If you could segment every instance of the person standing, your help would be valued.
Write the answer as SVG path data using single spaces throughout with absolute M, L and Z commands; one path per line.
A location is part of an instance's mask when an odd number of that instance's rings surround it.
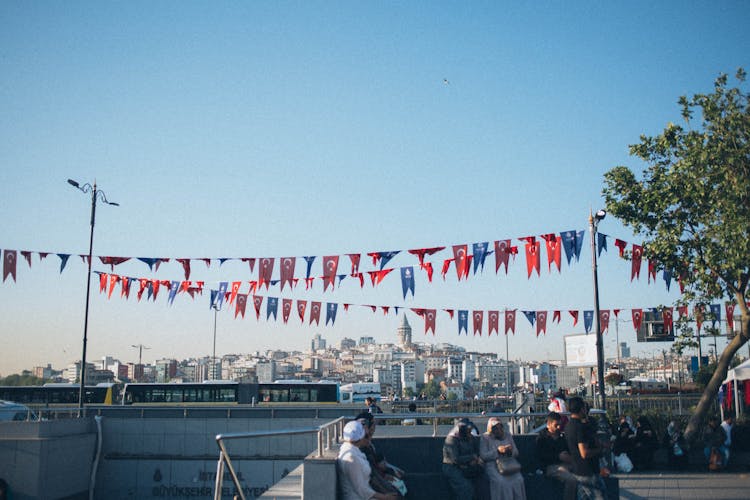
M 537 453 L 545 475 L 563 483 L 564 487 L 563 494 L 564 500 L 575 500 L 577 495 L 577 487 L 578 481 L 571 471 L 572 467 L 572 457 L 568 449 L 567 441 L 561 430 L 561 416 L 556 412 L 550 412 L 547 417 L 546 426 L 538 435 L 536 441 Z
M 733 417 L 731 414 L 727 414 L 727 415 L 722 422 L 721 426 L 724 430 L 726 434 L 726 439 L 724 443 L 724 466 L 726 467 L 728 463 L 730 456 L 730 449 L 732 441 Z
M 375 398 L 371 397 L 367 397 L 365 400 L 365 403 L 368 411 L 373 414 L 382 414 L 383 412 L 381 408 L 377 405 Z
M 566 440 L 572 460 L 572 472 L 575 476 L 581 489 L 591 498 L 599 500 L 604 498 L 605 485 L 598 473 L 598 462 L 603 449 L 598 440 L 592 426 L 587 423 L 588 411 L 585 403 L 581 397 L 573 397 L 567 402 L 570 413 L 570 418 L 565 431 Z

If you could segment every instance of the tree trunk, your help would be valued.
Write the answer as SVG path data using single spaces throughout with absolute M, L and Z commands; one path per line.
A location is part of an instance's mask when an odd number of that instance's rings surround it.
M 726 377 L 730 363 L 739 349 L 750 339 L 750 318 L 747 307 L 742 303 L 737 305 L 741 312 L 741 319 L 742 325 L 741 334 L 734 337 L 724 350 L 718 360 L 716 370 L 705 388 L 694 413 L 690 418 L 684 434 L 687 441 L 692 443 L 698 440 L 707 414 L 718 393 L 719 388 Z

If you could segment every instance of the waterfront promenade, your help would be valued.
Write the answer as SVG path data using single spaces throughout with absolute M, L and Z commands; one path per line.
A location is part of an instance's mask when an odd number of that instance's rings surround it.
M 617 475 L 620 481 L 620 498 L 627 500 L 639 500 L 643 499 L 656 500 L 688 499 L 701 500 L 737 500 L 750 498 L 750 472 L 727 472 L 715 473 L 691 471 L 679 472 L 670 471 L 666 472 L 652 471 Z

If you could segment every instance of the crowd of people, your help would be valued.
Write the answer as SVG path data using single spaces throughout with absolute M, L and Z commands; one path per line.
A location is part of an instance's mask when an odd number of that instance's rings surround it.
M 580 397 L 566 398 L 563 392 L 553 394 L 544 428 L 537 434 L 536 451 L 541 467 L 539 473 L 561 483 L 564 500 L 606 498 L 606 487 L 603 478 L 609 475 L 611 467 L 626 473 L 632 470 L 647 470 L 653 467 L 654 455 L 661 445 L 666 450 L 669 466 L 679 470 L 688 464 L 688 448 L 680 421 L 676 419 L 670 421 L 661 439 L 646 416 L 639 416 L 634 423 L 630 416 L 622 415 L 610 432 L 606 418 L 590 419 L 588 404 Z M 508 427 L 500 418 L 491 416 L 483 434 L 469 418 L 458 418 L 443 442 L 442 471 L 455 499 L 526 500 L 525 484 L 519 461 L 519 451 Z M 372 438 L 377 426 L 375 415 L 382 412 L 376 401 L 368 398 L 365 410 L 345 426 L 338 460 L 343 500 L 402 499 L 407 495 L 404 471 L 389 462 L 373 445 Z M 712 416 L 702 434 L 705 456 L 711 470 L 722 470 L 729 463 L 733 424 L 732 416 L 728 416 L 722 421 Z

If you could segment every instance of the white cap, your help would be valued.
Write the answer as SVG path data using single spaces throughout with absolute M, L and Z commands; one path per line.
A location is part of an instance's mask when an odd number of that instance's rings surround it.
M 343 430 L 343 437 L 344 441 L 351 442 L 359 441 L 360 439 L 364 438 L 365 434 L 364 428 L 360 422 L 356 420 L 347 423 Z

